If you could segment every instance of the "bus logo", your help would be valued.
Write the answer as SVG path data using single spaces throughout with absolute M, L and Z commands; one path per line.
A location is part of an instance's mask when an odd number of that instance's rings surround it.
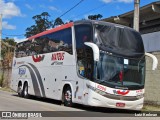
M 26 69 L 24 68 L 19 68 L 19 75 L 24 75 L 26 73 Z
M 55 53 L 53 54 L 52 55 L 51 61 L 52 60 L 53 61 L 60 60 L 64 60 L 64 54 L 66 53 Z
M 45 56 L 45 55 L 40 56 L 42 55 L 37 56 L 35 57 L 36 56 L 32 56 L 33 61 L 35 62 L 39 62 L 43 60 Z
M 129 93 L 129 90 L 113 90 L 113 93 L 117 95 L 125 95 Z

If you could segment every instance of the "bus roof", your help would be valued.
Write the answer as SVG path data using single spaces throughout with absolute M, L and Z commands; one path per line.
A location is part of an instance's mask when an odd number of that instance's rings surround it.
M 62 25 L 52 29 L 42 32 L 28 38 L 28 40 L 31 40 L 44 35 L 54 32 L 67 28 L 72 27 L 73 26 L 73 22 L 70 22 L 70 23 Z
M 31 40 L 41 36 L 52 33 L 53 32 L 54 32 L 68 28 L 74 26 L 72 25 L 84 24 L 88 24 L 86 23 L 91 24 L 101 24 L 113 27 L 118 27 L 125 28 L 125 29 L 137 32 L 138 31 L 136 31 L 133 29 L 129 27 L 113 23 L 101 21 L 95 20 L 79 20 L 77 21 L 68 23 L 68 24 L 61 25 L 55 28 L 53 28 L 49 30 L 47 30 L 43 32 L 37 34 L 26 39 Z
M 104 22 L 104 21 L 90 20 L 77 20 L 79 21 L 71 22 L 67 24 L 62 25 L 55 28 L 53 28 L 49 30 L 47 30 L 43 32 L 37 34 L 28 38 L 28 40 L 32 40 L 33 39 L 47 34 L 61 30 L 67 28 L 72 27 L 74 25 L 81 24 L 85 24 L 83 23 L 87 24 L 85 23 L 95 24 L 95 23 L 108 25 L 109 26 L 119 26 L 127 28 L 125 29 L 129 29 L 132 30 L 130 28 L 125 26 L 112 23 Z

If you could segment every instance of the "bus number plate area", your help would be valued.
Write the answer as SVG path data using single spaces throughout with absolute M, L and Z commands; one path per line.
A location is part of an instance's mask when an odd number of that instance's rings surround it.
M 125 107 L 125 103 L 116 103 L 116 107 Z

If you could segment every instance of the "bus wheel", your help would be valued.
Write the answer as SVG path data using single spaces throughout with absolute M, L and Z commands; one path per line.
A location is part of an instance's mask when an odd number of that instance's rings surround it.
M 20 86 L 19 84 L 17 92 L 19 97 L 23 97 L 22 88 L 21 84 Z
M 29 98 L 28 89 L 28 84 L 26 83 L 25 82 L 23 90 L 23 94 L 24 98 Z
M 64 91 L 64 95 L 63 93 L 64 97 L 64 105 L 69 107 L 73 106 L 72 99 L 72 92 L 70 87 L 67 87 Z

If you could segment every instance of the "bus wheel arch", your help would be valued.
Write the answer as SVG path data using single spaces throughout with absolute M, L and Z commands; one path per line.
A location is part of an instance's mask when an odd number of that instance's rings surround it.
M 63 88 L 62 97 L 62 101 L 64 104 L 64 106 L 68 106 L 69 107 L 73 106 L 72 99 L 73 94 L 72 93 L 72 89 L 70 85 L 69 84 L 65 84 Z

